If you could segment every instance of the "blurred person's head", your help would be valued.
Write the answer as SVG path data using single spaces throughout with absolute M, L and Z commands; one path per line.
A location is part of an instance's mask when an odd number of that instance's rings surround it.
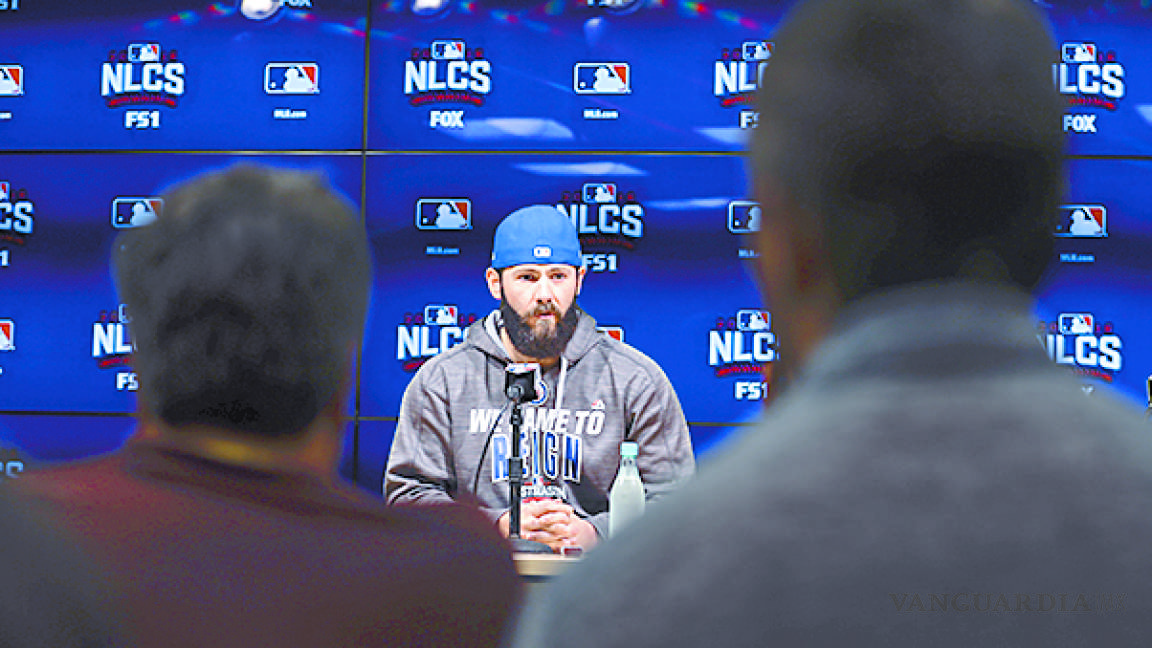
M 534 205 L 513 211 L 497 226 L 493 243 L 492 265 L 486 270 L 486 278 L 491 295 L 500 301 L 500 308 L 505 334 L 519 356 L 513 359 L 520 361 L 533 360 L 547 362 L 557 359 L 573 335 L 579 318 L 579 308 L 576 303 L 585 272 L 578 235 L 569 218 L 554 206 Z
M 1028 289 L 1038 282 L 1049 260 L 1062 180 L 1063 136 L 1058 125 L 1062 108 L 1050 74 L 1057 51 L 1041 15 L 1024 0 L 810 0 L 795 7 L 774 35 L 774 52 L 764 72 L 757 104 L 760 115 L 750 148 L 754 191 L 763 208 L 759 238 L 762 286 L 794 363 L 802 361 L 840 306 L 872 292 L 920 282 L 962 279 L 999 282 Z
M 346 396 L 353 353 L 362 335 L 369 293 L 370 265 L 365 233 L 351 207 L 315 175 L 240 164 L 224 172 L 211 172 L 180 185 L 164 195 L 164 211 L 153 224 L 125 232 L 117 241 L 113 260 L 118 291 L 127 307 L 135 349 L 134 366 L 141 380 L 138 395 L 143 412 L 170 427 L 221 429 L 255 439 L 290 438 L 302 431 L 324 411 L 338 412 Z

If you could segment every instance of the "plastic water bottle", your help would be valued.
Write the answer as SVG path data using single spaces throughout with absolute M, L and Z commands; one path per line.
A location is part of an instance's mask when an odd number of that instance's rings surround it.
M 620 447 L 621 459 L 618 473 L 609 492 L 609 535 L 614 536 L 622 529 L 643 513 L 645 504 L 645 491 L 636 462 L 638 451 L 638 444 L 634 442 L 623 442 Z

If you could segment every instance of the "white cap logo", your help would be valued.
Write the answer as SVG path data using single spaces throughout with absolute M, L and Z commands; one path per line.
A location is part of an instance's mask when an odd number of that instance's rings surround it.
M 550 246 L 541 245 L 533 247 L 533 256 L 538 259 L 551 258 L 552 254 L 552 250 Z

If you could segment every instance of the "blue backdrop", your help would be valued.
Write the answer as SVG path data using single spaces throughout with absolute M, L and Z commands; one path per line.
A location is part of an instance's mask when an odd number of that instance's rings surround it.
M 349 421 L 344 473 L 376 492 L 403 391 L 419 363 L 460 341 L 461 329 L 496 306 L 482 283 L 493 229 L 507 212 L 531 202 L 562 206 L 579 226 L 590 273 L 580 303 L 599 323 L 660 362 L 680 394 L 698 451 L 703 455 L 757 415 L 771 381 L 760 372 L 781 352 L 750 272 L 756 256 L 749 239 L 757 224 L 740 153 L 757 117 L 749 103 L 762 66 L 771 64 L 773 30 L 790 1 L 429 0 L 281 0 L 277 2 L 115 1 L 77 5 L 62 0 L 8 1 L 0 13 L 0 449 L 6 459 L 35 462 L 86 456 L 115 448 L 133 428 L 134 388 L 127 318 L 114 293 L 107 262 L 115 233 L 161 215 L 163 188 L 206 170 L 245 160 L 321 172 L 360 209 L 375 257 L 375 288 Z M 1052 56 L 1053 83 L 1069 100 L 1060 128 L 1068 134 L 1069 184 L 1051 270 L 1037 294 L 1037 343 L 1083 378 L 1087 391 L 1110 389 L 1143 406 L 1152 357 L 1143 325 L 1149 313 L 1152 158 L 1152 9 L 1140 2 L 1069 1 L 1038 3 L 1051 19 L 1059 48 Z

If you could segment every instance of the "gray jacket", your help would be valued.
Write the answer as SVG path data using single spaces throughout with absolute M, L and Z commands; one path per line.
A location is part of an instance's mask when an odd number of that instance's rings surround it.
M 527 648 L 677 646 L 1148 646 L 1152 637 L 1152 445 L 1148 424 L 1130 403 L 1116 400 L 1104 388 L 1086 396 L 1075 379 L 1044 356 L 1028 296 L 986 285 L 915 285 L 850 305 L 794 384 L 769 407 L 761 424 L 735 437 L 703 463 L 698 476 L 621 534 L 560 576 L 523 614 L 518 645 Z
M 564 499 L 603 536 L 607 535 L 607 495 L 619 466 L 619 444 L 626 439 L 639 442 L 638 464 L 649 500 L 664 494 L 694 472 L 695 464 L 688 428 L 678 399 L 662 369 L 643 353 L 596 330 L 595 319 L 582 311 L 574 334 L 557 364 L 543 373 L 544 401 L 524 406 L 521 452 L 527 459 L 524 495 Z M 506 367 L 511 361 L 496 332 L 497 311 L 469 327 L 465 342 L 427 361 L 406 389 L 384 479 L 384 491 L 389 503 L 440 503 L 471 494 L 494 520 L 510 506 L 507 467 L 511 435 L 504 391 Z

